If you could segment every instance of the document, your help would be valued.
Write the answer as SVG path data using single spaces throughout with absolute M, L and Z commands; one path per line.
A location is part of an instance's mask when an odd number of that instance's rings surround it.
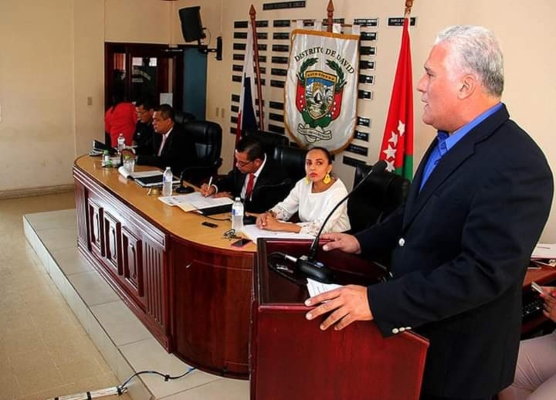
M 173 196 L 165 196 L 159 197 L 159 200 L 171 206 L 177 206 L 185 212 L 192 211 L 196 211 L 218 206 L 232 205 L 233 201 L 229 198 L 225 197 L 219 198 L 209 197 L 205 197 L 199 192 L 195 192 L 189 194 Z
M 132 179 L 141 178 L 154 177 L 159 176 L 162 178 L 163 173 L 161 171 L 157 170 L 146 171 L 138 172 L 130 172 L 125 166 L 121 166 L 117 169 L 119 173 L 126 178 Z
M 308 234 L 287 232 L 283 232 L 264 230 L 260 229 L 255 225 L 245 225 L 242 232 L 255 242 L 259 237 L 266 238 L 272 238 L 295 239 L 314 239 L 314 236 Z
M 341 287 L 341 285 L 335 284 L 330 284 L 322 283 L 312 279 L 308 278 L 307 279 L 307 286 L 309 293 L 310 297 L 313 297 L 319 294 Z
M 531 259 L 556 259 L 556 244 L 538 243 L 534 249 L 531 256 Z

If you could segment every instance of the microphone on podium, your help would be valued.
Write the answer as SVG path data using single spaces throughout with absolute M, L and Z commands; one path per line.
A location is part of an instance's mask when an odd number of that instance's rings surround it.
M 387 163 L 383 160 L 381 160 L 376 163 L 353 189 L 339 202 L 336 205 L 326 217 L 310 247 L 308 255 L 304 255 L 298 258 L 288 255 L 284 255 L 285 258 L 295 263 L 298 270 L 308 277 L 324 283 L 331 283 L 333 276 L 333 271 L 328 268 L 322 263 L 316 260 L 319 241 L 320 237 L 325 226 L 328 221 L 341 204 L 345 202 L 368 178 L 372 174 L 382 173 L 386 169 Z

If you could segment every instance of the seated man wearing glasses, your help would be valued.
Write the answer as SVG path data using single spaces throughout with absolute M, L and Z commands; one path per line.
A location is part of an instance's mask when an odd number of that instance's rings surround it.
M 254 137 L 244 137 L 237 144 L 235 151 L 235 167 L 229 172 L 227 176 L 210 185 L 205 184 L 201 185 L 201 192 L 204 196 L 227 197 L 233 198 L 238 197 L 242 198 L 246 212 L 257 213 L 265 212 L 287 196 L 292 186 L 292 181 L 287 175 L 284 169 L 265 154 L 262 143 Z

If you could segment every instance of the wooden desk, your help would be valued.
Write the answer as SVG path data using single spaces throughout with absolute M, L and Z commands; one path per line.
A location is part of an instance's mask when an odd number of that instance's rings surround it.
M 100 159 L 83 155 L 75 161 L 73 170 L 78 224 L 78 248 L 118 293 L 123 300 L 164 347 L 186 362 L 203 370 L 225 376 L 248 378 L 248 350 L 252 272 L 256 247 L 254 243 L 239 249 L 233 248 L 223 234 L 232 224 L 228 221 L 213 221 L 219 226 L 213 229 L 200 224 L 208 219 L 195 213 L 185 213 L 181 209 L 163 204 L 156 196 L 147 196 L 147 190 L 124 178 L 113 168 L 102 168 Z M 138 170 L 153 169 L 138 166 Z M 216 217 L 225 218 L 230 216 L 224 214 Z

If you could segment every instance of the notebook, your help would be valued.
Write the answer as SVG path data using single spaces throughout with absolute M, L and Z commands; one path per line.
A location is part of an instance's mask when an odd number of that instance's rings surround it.
M 147 171 L 130 173 L 123 165 L 118 170 L 121 175 L 125 177 L 133 180 L 142 187 L 147 187 L 162 186 L 163 171 Z M 179 184 L 180 180 L 174 177 L 172 184 Z
M 203 215 L 207 216 L 229 212 L 231 211 L 232 205 L 233 204 L 224 204 L 226 205 L 221 205 L 200 209 L 199 208 L 198 212 Z

